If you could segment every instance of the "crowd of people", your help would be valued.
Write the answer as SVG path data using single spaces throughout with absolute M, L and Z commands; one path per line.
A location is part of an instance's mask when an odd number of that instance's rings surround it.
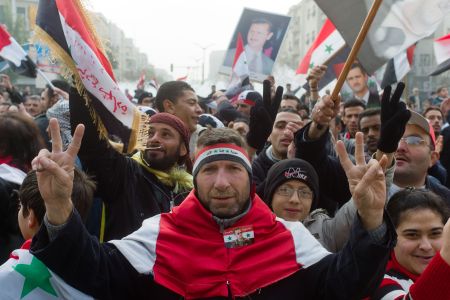
M 450 131 L 449 120 L 450 100 L 447 87 L 440 88 L 426 109 L 416 93 L 406 101 L 402 99 L 405 85 L 399 82 L 394 90 L 388 85 L 380 95 L 368 89 L 365 69 L 356 62 L 346 78 L 355 96 L 351 100 L 332 99 L 328 94 L 318 97 L 314 90 L 327 69 L 318 65 L 309 73 L 310 93 L 301 99 L 276 84 L 273 77 L 264 81 L 262 95 L 254 90 L 243 90 L 231 96 L 224 91 L 213 90 L 206 98 L 199 97 L 191 86 L 183 81 L 168 81 L 159 87 L 155 96 L 141 89 L 134 97 L 141 113 L 149 115 L 146 147 L 126 154 L 116 136 L 102 137 L 85 100 L 74 87 L 62 80 L 55 80 L 37 96 L 15 87 L 6 75 L 2 75 L 0 102 L 0 246 L 0 283 L 17 270 L 9 267 L 26 250 L 73 289 L 97 299 L 116 299 L 150 297 L 157 299 L 241 298 L 262 299 L 450 299 L 450 225 L 446 225 L 450 211 Z M 54 292 L 60 296 L 64 293 L 54 284 Z

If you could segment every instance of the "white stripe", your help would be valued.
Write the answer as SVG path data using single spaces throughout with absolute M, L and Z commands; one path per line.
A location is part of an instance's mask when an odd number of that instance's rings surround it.
M 334 30 L 314 51 L 311 56 L 310 65 L 311 63 L 315 66 L 323 64 L 329 60 L 337 52 L 345 46 L 345 41 L 337 30 Z M 327 47 L 332 47 L 332 52 L 327 52 L 325 51 Z
M 246 75 L 248 76 L 249 72 L 247 60 L 246 55 L 244 50 L 240 55 L 233 69 L 233 71 L 238 77 L 242 77 Z
M 11 62 L 18 67 L 20 67 L 22 59 L 24 62 L 26 59 L 26 53 L 20 45 L 16 42 L 14 38 L 10 37 L 10 42 L 12 43 L 2 48 L 0 52 L 0 57 L 1 57 Z
M 384 278 L 390 279 L 394 281 L 400 285 L 404 291 L 409 292 L 409 290 L 411 286 L 414 282 L 410 279 L 406 280 L 407 279 L 402 279 L 392 276 L 385 274 Z
M 237 240 L 237 236 L 234 234 L 228 234 L 230 235 L 225 235 L 224 238 L 224 242 L 231 242 Z
M 397 290 L 390 292 L 387 294 L 382 298 L 379 300 L 392 300 L 398 298 L 396 297 L 404 296 L 403 300 L 404 299 L 405 299 L 406 294 L 407 295 L 404 291 L 400 290 Z
M 227 155 L 231 155 L 239 158 L 243 160 L 251 170 L 251 164 L 247 157 L 240 151 L 230 148 L 213 148 L 202 153 L 195 161 L 193 168 L 193 173 L 195 173 L 195 171 L 202 160 L 209 156 L 216 155 L 223 155 L 221 154 Z
M 6 164 L 0 164 L 0 178 L 2 178 L 7 181 L 20 185 L 21 185 L 23 181 L 27 174 L 22 171 L 22 170 L 12 167 Z
M 312 235 L 304 226 L 301 222 L 290 222 L 283 219 L 277 217 L 277 221 L 281 223 L 290 231 L 292 235 L 294 240 L 297 263 L 301 264 L 305 268 L 306 268 L 316 263 L 326 256 L 330 254 L 317 240 Z
M 94 95 L 108 110 L 111 114 L 123 124 L 131 129 L 133 122 L 134 110 L 137 109 L 129 100 L 121 90 L 116 82 L 111 78 L 102 65 L 97 57 L 89 46 L 84 41 L 79 34 L 66 23 L 64 17 L 60 14 L 61 23 L 72 57 L 76 64 L 79 74 L 86 89 Z
M 144 221 L 141 228 L 120 240 L 109 241 L 115 245 L 137 271 L 142 274 L 153 274 L 153 269 L 156 259 L 156 244 L 160 229 L 160 223 L 161 215 L 156 215 Z
M 449 38 L 438 41 L 434 41 L 433 46 L 434 46 L 434 50 L 436 61 L 438 65 L 450 58 L 450 38 Z
M 395 71 L 397 82 L 402 80 L 403 77 L 409 72 L 411 68 L 407 57 L 407 51 L 405 50 L 396 55 L 393 59 Z

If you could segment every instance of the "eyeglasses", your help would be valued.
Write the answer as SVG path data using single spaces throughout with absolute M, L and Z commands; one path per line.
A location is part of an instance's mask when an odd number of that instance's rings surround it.
M 306 200 L 312 199 L 313 195 L 314 194 L 310 191 L 306 189 L 295 189 L 284 186 L 281 186 L 276 192 L 277 194 L 281 196 L 290 198 L 293 196 L 294 192 L 297 192 L 298 198 Z
M 404 142 L 409 146 L 417 146 L 421 144 L 426 144 L 426 141 L 420 137 L 416 136 L 408 136 L 400 139 L 399 144 L 402 142 Z

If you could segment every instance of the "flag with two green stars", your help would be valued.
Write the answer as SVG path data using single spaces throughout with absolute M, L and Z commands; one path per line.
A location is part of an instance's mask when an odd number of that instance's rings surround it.
M 65 283 L 62 279 L 50 270 L 38 259 L 25 249 L 18 249 L 11 254 L 11 258 L 0 267 L 0 295 L 0 299 L 4 300 L 31 299 L 35 300 L 54 299 L 93 299 L 93 298 L 79 291 Z

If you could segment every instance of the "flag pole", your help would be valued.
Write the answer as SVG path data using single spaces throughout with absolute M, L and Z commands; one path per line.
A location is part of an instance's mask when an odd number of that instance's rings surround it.
M 383 0 L 374 0 L 374 1 L 370 9 L 368 14 L 365 19 L 362 26 L 344 66 L 331 95 L 331 99 L 334 101 L 337 101 L 339 93 L 344 83 L 352 65 L 360 49 L 369 29 Z
M 49 85 L 52 89 L 55 89 L 55 87 L 51 82 L 47 76 L 38 68 L 36 68 L 37 71 L 41 76 Z

